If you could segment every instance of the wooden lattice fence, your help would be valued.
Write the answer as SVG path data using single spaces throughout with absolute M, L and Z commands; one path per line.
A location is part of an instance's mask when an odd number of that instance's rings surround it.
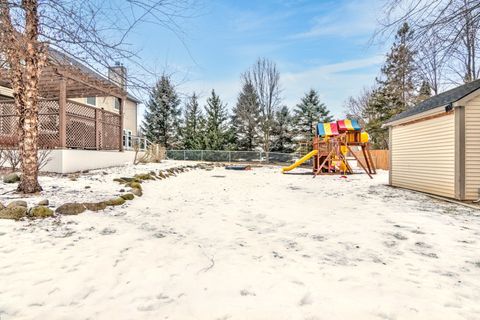
M 120 150 L 122 141 L 121 136 L 121 119 L 120 115 L 101 109 L 89 106 L 69 100 L 66 104 L 65 109 L 65 147 L 68 148 L 98 150 Z M 39 147 L 47 149 L 61 148 L 62 146 L 60 107 L 58 101 L 52 100 L 43 100 L 39 102 Z M 16 147 L 18 143 L 17 126 L 18 128 L 18 117 L 14 103 L 11 101 L 0 101 L 0 147 Z

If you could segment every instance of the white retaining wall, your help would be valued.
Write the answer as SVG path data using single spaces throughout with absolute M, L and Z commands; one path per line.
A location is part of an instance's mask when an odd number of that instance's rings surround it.
M 60 173 L 68 173 L 77 172 L 85 170 L 99 169 L 108 167 L 121 166 L 127 164 L 133 164 L 135 153 L 134 151 L 126 151 L 122 152 L 116 151 L 77 150 L 67 149 L 63 150 L 52 150 L 50 154 L 50 161 L 40 171 Z

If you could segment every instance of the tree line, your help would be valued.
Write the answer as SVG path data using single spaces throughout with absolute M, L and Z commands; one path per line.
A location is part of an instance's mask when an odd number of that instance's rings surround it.
M 164 145 L 168 149 L 217 150 L 228 150 L 249 151 L 258 150 L 289 153 L 295 151 L 299 141 L 310 141 L 315 133 L 315 125 L 319 122 L 328 122 L 333 120 L 327 107 L 320 99 L 317 91 L 310 89 L 292 111 L 282 103 L 280 79 L 280 74 L 275 63 L 262 57 L 256 61 L 254 65 L 241 75 L 241 86 L 235 105 L 230 109 L 213 88 L 203 106 L 198 95 L 194 92 L 182 101 L 171 78 L 166 75 L 162 76 L 151 91 L 142 125 L 142 131 L 150 141 Z
M 374 36 L 382 40 L 394 31 L 394 40 L 378 76 L 371 87 L 364 88 L 358 95 L 349 97 L 345 103 L 346 114 L 361 121 L 370 135 L 374 147 L 384 149 L 388 148 L 388 131 L 381 126 L 393 116 L 413 107 L 433 95 L 438 94 L 452 87 L 480 79 L 480 2 L 476 0 L 453 0 L 449 1 L 435 0 L 421 2 L 414 0 L 386 0 L 386 14 L 381 20 L 381 26 Z

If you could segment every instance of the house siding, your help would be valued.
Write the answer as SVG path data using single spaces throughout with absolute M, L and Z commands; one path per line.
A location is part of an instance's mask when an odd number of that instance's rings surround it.
M 465 107 L 465 200 L 475 200 L 479 198 L 480 178 L 480 96 L 468 101 Z
M 391 132 L 392 136 L 391 155 L 391 185 L 415 190 L 448 197 L 455 197 L 455 118 L 453 112 L 439 117 L 404 125 L 394 126 Z

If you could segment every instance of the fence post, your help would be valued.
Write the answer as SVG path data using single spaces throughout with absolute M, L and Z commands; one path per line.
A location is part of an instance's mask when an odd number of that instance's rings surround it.
M 100 135 L 101 131 L 100 130 L 100 114 L 101 110 L 99 109 L 95 109 L 95 140 L 96 150 L 100 150 L 101 149 L 100 142 Z
M 61 148 L 66 148 L 66 120 L 67 122 L 66 115 L 66 99 L 67 101 L 66 92 L 66 80 L 67 79 L 63 78 L 60 80 L 59 89 L 59 139 L 60 139 L 59 143 Z
M 201 161 L 203 161 L 203 150 L 201 150 Z
M 123 120 L 124 122 L 124 113 L 126 102 L 126 96 L 123 96 L 120 100 L 119 112 L 120 118 L 119 135 L 120 133 L 119 140 L 119 151 L 124 151 L 124 147 L 123 143 L 124 135 L 123 131 L 124 127 Z M 127 138 L 128 137 L 125 137 L 125 142 Z
M 229 158 L 229 162 L 231 162 L 231 151 L 228 152 Z
M 186 150 L 184 150 L 183 154 L 184 152 L 184 159 L 183 159 L 185 162 L 186 158 Z

